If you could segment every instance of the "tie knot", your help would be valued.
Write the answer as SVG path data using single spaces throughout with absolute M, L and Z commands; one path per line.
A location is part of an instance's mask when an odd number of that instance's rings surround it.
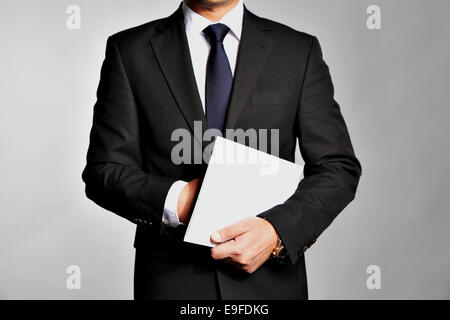
M 213 24 L 206 27 L 203 31 L 207 37 L 210 43 L 217 42 L 223 42 L 224 39 L 230 30 L 231 29 L 227 26 L 223 24 L 219 23 L 215 24 Z

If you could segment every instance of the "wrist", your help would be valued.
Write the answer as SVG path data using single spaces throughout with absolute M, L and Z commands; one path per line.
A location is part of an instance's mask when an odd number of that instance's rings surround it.
M 270 238 L 271 238 L 270 242 L 271 244 L 271 248 L 275 248 L 277 246 L 277 242 L 279 238 L 278 234 L 276 230 L 272 224 L 268 220 L 264 218 L 258 217 L 264 221 L 268 229 L 271 236 Z
M 196 198 L 199 190 L 200 184 L 200 179 L 195 179 L 186 184 L 183 189 L 182 189 L 178 198 L 177 205 L 177 212 L 179 221 L 185 224 L 189 223 L 190 216 L 195 203 Z
M 177 203 L 177 210 L 178 218 L 180 222 L 185 223 L 186 221 L 186 215 L 187 199 L 189 191 L 188 192 L 189 186 L 189 184 L 187 184 L 182 190 L 179 196 Z
M 264 220 L 270 225 L 273 230 L 274 235 L 272 249 L 270 256 L 271 259 L 280 260 L 284 260 L 284 259 L 287 255 L 287 251 L 284 245 L 284 244 L 276 230 L 269 220 L 265 219 L 267 218 L 261 218 Z

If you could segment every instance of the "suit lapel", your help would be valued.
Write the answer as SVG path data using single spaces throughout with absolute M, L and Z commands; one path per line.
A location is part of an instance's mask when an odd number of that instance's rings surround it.
M 158 33 L 150 39 L 154 52 L 166 80 L 181 112 L 192 131 L 194 131 L 194 121 L 201 121 L 202 125 L 203 131 L 207 129 L 207 124 L 195 78 L 184 25 L 184 18 L 181 5 L 176 12 L 167 20 L 165 24 L 161 24 L 158 29 Z
M 254 22 L 257 17 L 244 8 L 244 17 L 241 41 L 240 44 L 236 69 L 234 79 L 233 88 L 227 113 L 225 124 L 225 128 L 230 128 L 234 129 L 241 113 L 248 99 L 250 92 L 253 88 L 269 56 L 275 42 L 264 33 L 269 29 L 262 29 Z
M 185 30 L 183 13 L 181 5 L 176 12 L 157 28 L 158 32 L 149 40 L 165 78 L 181 112 L 192 131 L 194 131 L 194 121 L 202 121 L 203 133 L 207 128 L 207 124 L 195 78 Z M 269 30 L 260 28 L 255 21 L 257 18 L 245 8 L 244 13 L 243 27 L 232 91 L 224 128 L 235 128 L 240 115 L 248 99 L 250 92 L 254 86 L 271 52 L 274 41 L 264 33 Z

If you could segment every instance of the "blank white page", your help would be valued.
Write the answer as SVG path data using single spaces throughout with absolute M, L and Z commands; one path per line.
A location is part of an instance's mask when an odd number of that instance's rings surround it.
M 266 153 L 223 138 L 217 137 L 200 192 L 195 205 L 192 216 L 183 241 L 211 247 L 215 246 L 210 241 L 210 234 L 226 226 L 248 217 L 255 216 L 287 200 L 296 190 L 300 181 L 303 177 L 303 166 L 287 161 Z

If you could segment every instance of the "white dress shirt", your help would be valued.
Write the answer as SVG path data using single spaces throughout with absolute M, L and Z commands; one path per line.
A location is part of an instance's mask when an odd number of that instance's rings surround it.
M 202 31 L 211 24 L 220 23 L 224 24 L 230 28 L 230 32 L 225 37 L 223 42 L 225 51 L 228 58 L 233 75 L 236 64 L 239 45 L 241 37 L 242 29 L 244 8 L 242 0 L 219 21 L 213 22 L 195 12 L 187 5 L 183 1 L 183 9 L 186 33 L 195 77 L 201 100 L 204 112 L 206 107 L 205 102 L 206 78 L 207 61 L 210 49 L 210 45 L 206 36 Z M 180 224 L 177 211 L 177 204 L 179 195 L 187 182 L 180 180 L 174 183 L 169 190 L 165 202 L 163 216 L 162 220 L 164 225 L 171 227 L 176 227 Z

